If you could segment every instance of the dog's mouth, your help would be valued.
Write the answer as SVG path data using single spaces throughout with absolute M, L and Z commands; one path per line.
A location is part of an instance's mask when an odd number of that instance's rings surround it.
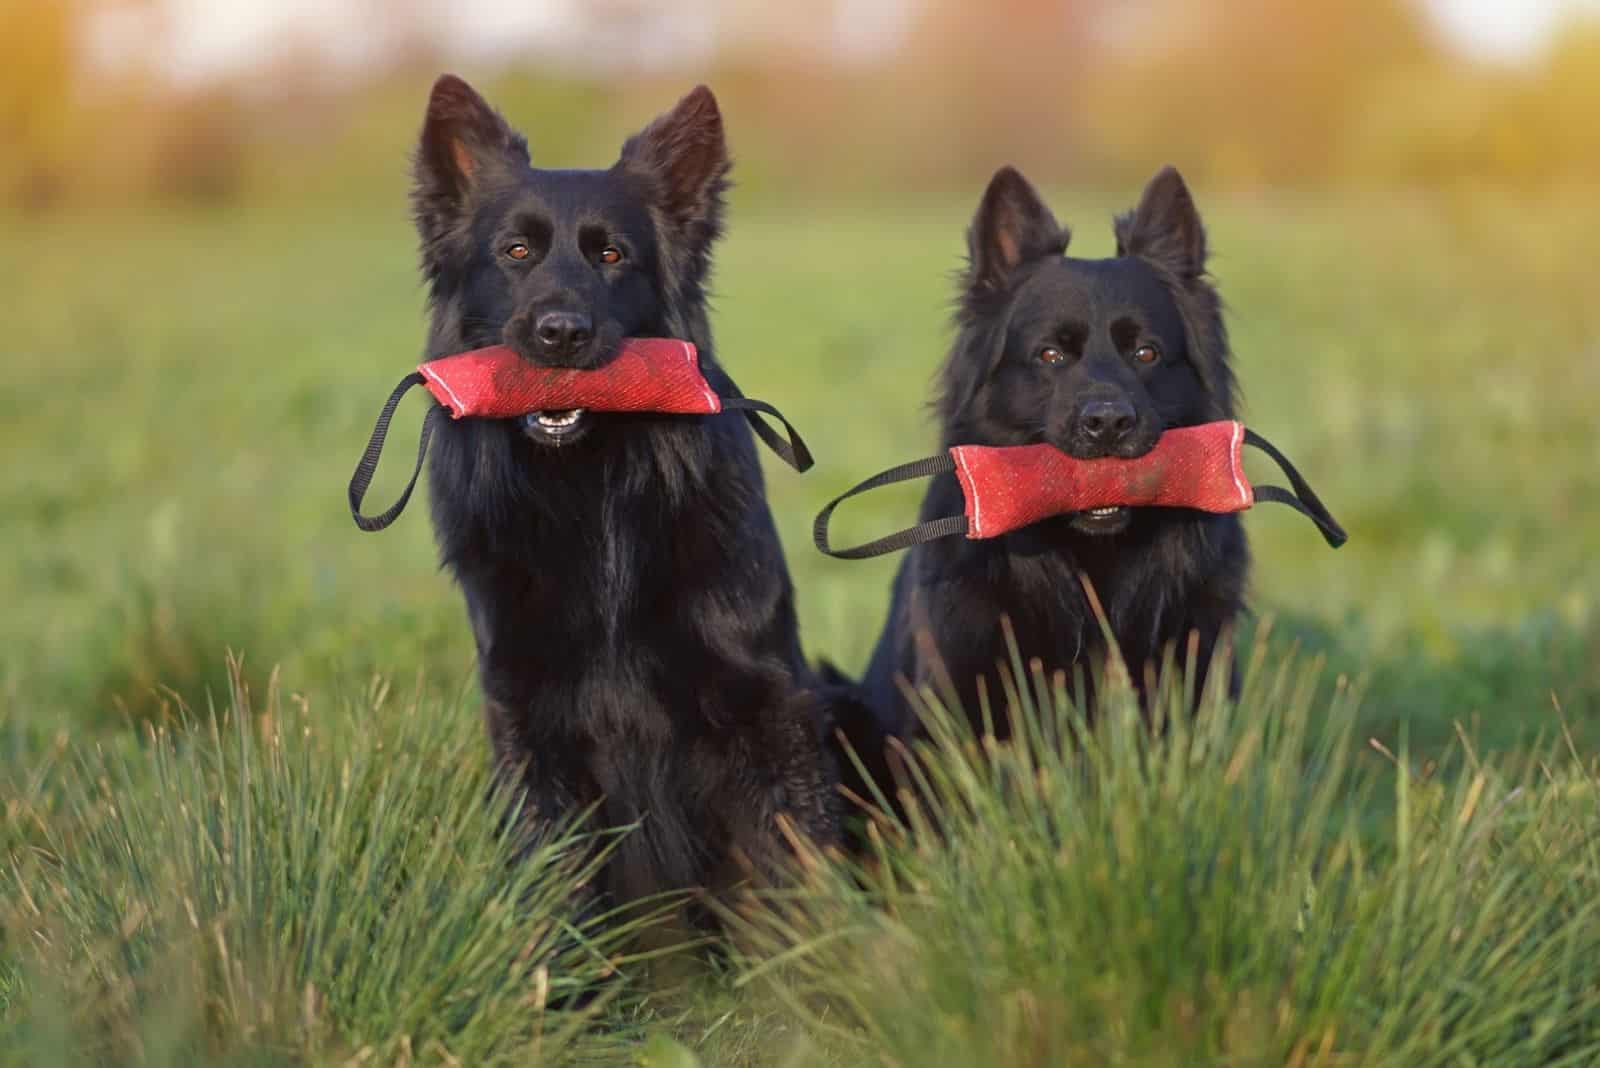
M 1125 506 L 1109 506 L 1095 508 L 1073 513 L 1070 520 L 1071 527 L 1079 532 L 1092 535 L 1111 535 L 1120 533 L 1126 529 L 1131 521 L 1132 514 L 1131 509 Z
M 521 424 L 524 434 L 537 443 L 553 446 L 559 446 L 573 442 L 588 429 L 587 409 L 576 408 L 563 410 L 545 410 L 532 412 L 522 417 Z

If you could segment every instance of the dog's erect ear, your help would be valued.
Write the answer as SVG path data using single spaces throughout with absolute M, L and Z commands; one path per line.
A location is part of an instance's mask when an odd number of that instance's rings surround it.
M 1148 184 L 1137 207 L 1114 221 L 1118 256 L 1136 256 L 1167 272 L 1176 282 L 1188 340 L 1189 357 L 1214 403 L 1210 418 L 1233 418 L 1235 382 L 1227 358 L 1227 337 L 1221 314 L 1220 296 L 1205 275 L 1207 249 L 1204 228 L 1191 195 L 1178 171 L 1169 165 L 1156 174 Z
M 1198 211 L 1183 178 L 1175 168 L 1168 166 L 1157 173 L 1147 186 L 1136 209 L 1117 218 L 1115 228 L 1118 255 L 1138 256 L 1161 266 L 1186 283 L 1200 278 L 1205 271 L 1206 237 Z
M 462 79 L 446 73 L 433 86 L 414 164 L 413 203 L 425 237 L 434 236 L 463 206 L 475 187 L 494 171 L 528 163 L 526 142 Z
M 730 164 L 721 116 L 714 94 L 702 84 L 683 97 L 673 109 L 659 117 L 625 143 L 620 154 L 620 166 L 648 177 L 655 186 L 658 207 L 665 220 L 699 238 L 714 236 Z M 706 227 L 711 230 L 703 234 L 691 233 Z
M 969 261 L 968 288 L 974 291 L 1002 290 L 1016 269 L 1030 260 L 1064 253 L 1070 233 L 1059 224 L 1033 187 L 1014 167 L 1006 166 L 996 172 L 986 190 L 968 233 Z

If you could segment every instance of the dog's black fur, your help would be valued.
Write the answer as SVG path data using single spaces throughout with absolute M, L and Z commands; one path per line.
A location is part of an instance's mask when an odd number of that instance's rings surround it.
M 725 887 L 753 869 L 759 875 L 783 854 L 782 817 L 821 842 L 835 835 L 832 785 L 821 754 L 812 677 L 801 656 L 790 580 L 769 510 L 750 430 L 737 413 L 702 417 L 583 413 L 569 425 L 556 422 L 464 420 L 441 426 L 430 469 L 432 517 L 442 560 L 465 594 L 497 767 L 525 790 L 534 821 L 565 819 L 594 804 L 599 827 L 640 823 L 608 861 L 603 890 L 618 904 L 668 889 Z M 525 141 L 463 81 L 446 75 L 434 86 L 415 162 L 413 200 L 431 306 L 427 357 L 503 342 L 539 366 L 599 367 L 624 337 L 659 336 L 691 340 L 712 388 L 729 396 L 733 387 L 714 357 L 704 294 L 711 247 L 720 232 L 729 162 L 717 102 L 703 86 L 631 139 L 609 170 L 561 171 L 532 168 Z
M 994 175 L 968 233 L 969 267 L 961 283 L 955 343 L 945 365 L 937 407 L 943 447 L 961 444 L 1005 446 L 1047 442 L 1079 458 L 1147 453 L 1165 428 L 1232 418 L 1235 393 L 1218 294 L 1205 275 L 1206 241 L 1201 221 L 1181 176 L 1169 167 L 1150 181 L 1136 210 L 1116 219 L 1117 256 L 1087 261 L 1064 256 L 1069 236 L 1022 175 L 1008 167 Z M 1191 633 L 1198 636 L 1198 674 L 1203 676 L 1218 642 L 1242 608 L 1249 550 L 1237 516 L 1153 508 L 1057 517 L 991 540 L 946 538 L 910 550 L 895 579 L 888 619 L 862 683 L 882 730 L 898 736 L 913 732 L 916 722 L 899 683 L 953 689 L 977 727 L 980 687 L 988 693 L 998 733 L 1007 727 L 998 665 L 1011 663 L 1001 620 L 1010 619 L 1024 665 L 1037 658 L 1047 672 L 1081 670 L 1088 684 L 1106 657 L 1106 645 L 1079 576 L 1092 583 L 1135 684 L 1174 646 L 1181 664 Z M 931 484 L 922 508 L 922 519 L 962 514 L 963 498 L 953 474 Z

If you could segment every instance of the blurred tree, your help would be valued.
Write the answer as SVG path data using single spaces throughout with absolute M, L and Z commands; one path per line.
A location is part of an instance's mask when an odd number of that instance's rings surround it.
M 506 111 L 535 128 L 535 158 L 548 162 L 604 159 L 624 134 L 698 79 L 713 83 L 729 116 L 742 187 L 802 192 L 932 188 L 974 190 L 1000 163 L 1018 164 L 1042 182 L 1136 183 L 1165 161 L 1215 184 L 1440 183 L 1463 175 L 1528 183 L 1600 177 L 1600 23 L 1568 25 L 1541 63 L 1524 69 L 1474 65 L 1435 38 L 1419 0 L 1348 0 L 1330 5 L 1277 0 L 806 0 L 779 6 L 767 0 L 569 0 L 549 33 L 520 51 L 458 53 L 451 10 L 428 0 L 340 0 L 345 21 L 374 29 L 361 48 L 333 48 L 323 23 L 297 23 L 294 47 L 198 86 L 176 87 L 160 68 L 175 7 L 152 0 L 0 0 L 0 203 L 48 204 L 70 190 L 111 203 L 119 193 L 214 201 L 317 172 L 394 182 L 431 76 L 461 62 Z
M 1117 77 L 1096 80 L 1084 105 L 1096 140 L 1115 157 L 1137 162 L 1140 171 L 1168 158 L 1227 182 L 1299 182 L 1320 180 L 1345 170 L 1344 153 L 1357 106 L 1407 107 L 1405 100 L 1373 101 L 1363 90 L 1377 81 L 1437 62 L 1436 50 L 1419 7 L 1404 0 L 1343 0 L 1339 3 L 1303 3 L 1298 0 L 1147 0 L 1137 22 L 1124 26 L 1125 68 Z
M 1600 19 L 1569 21 L 1557 37 L 1529 104 L 1532 114 L 1518 117 L 1539 124 L 1540 158 L 1526 161 L 1528 171 L 1543 175 L 1565 173 L 1580 178 L 1592 186 L 1600 180 Z
M 992 0 L 979 6 L 966 0 L 821 0 L 793 5 L 778 19 L 759 0 L 710 0 L 717 14 L 716 86 L 737 109 L 758 118 L 740 133 L 741 182 L 767 178 L 804 189 L 867 187 L 891 183 L 908 188 L 977 184 L 1007 161 L 1061 178 L 1084 155 L 1078 87 L 1098 69 L 1097 33 L 1114 5 L 1108 0 Z
M 1542 63 L 1529 68 L 1486 66 L 1441 61 L 1372 77 L 1358 90 L 1346 169 L 1350 177 L 1432 185 L 1462 180 L 1535 188 L 1574 180 L 1593 187 L 1600 174 L 1600 21 L 1573 21 L 1561 30 Z
M 252 121 L 236 95 L 223 86 L 187 92 L 161 103 L 159 124 L 149 143 L 145 180 L 154 194 L 182 203 L 217 204 L 233 200 L 242 192 L 248 166 Z
M 26 209 L 42 207 L 58 196 L 64 174 L 73 81 L 73 23 L 76 7 L 61 0 L 0 0 L 0 187 Z
M 1100 45 L 1103 28 L 1115 5 L 1107 0 L 988 0 L 980 5 L 961 0 L 925 0 L 912 26 L 891 91 L 903 117 L 921 125 L 935 167 L 972 175 L 986 174 L 1006 162 L 1061 172 L 1083 153 L 1082 90 L 1107 60 Z

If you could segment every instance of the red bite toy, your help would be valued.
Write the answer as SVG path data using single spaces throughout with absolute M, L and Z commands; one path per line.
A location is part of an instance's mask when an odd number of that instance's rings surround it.
M 868 479 L 831 502 L 815 519 L 814 540 L 820 551 L 839 558 L 868 558 L 960 532 L 970 540 L 996 537 L 1056 515 L 1114 506 L 1183 508 L 1215 513 L 1240 512 L 1263 500 L 1288 504 L 1315 522 L 1330 545 L 1338 548 L 1348 537 L 1293 466 L 1277 449 L 1239 422 L 1223 421 L 1166 431 L 1151 451 L 1135 459 L 1105 458 L 1082 461 L 1046 444 L 1013 447 L 955 446 L 948 453 L 905 464 Z M 827 539 L 832 511 L 845 499 L 884 485 L 953 471 L 965 498 L 964 514 L 935 519 L 853 548 L 833 549 Z M 1267 453 L 1289 478 L 1293 491 L 1274 486 L 1253 487 L 1242 470 L 1242 446 L 1249 444 Z
M 1219 422 L 1167 431 L 1151 451 L 1135 459 L 1078 460 L 1047 444 L 1013 447 L 958 446 L 949 450 L 966 500 L 967 538 L 991 538 L 1055 515 L 1114 505 L 1180 507 L 1219 513 L 1236 512 L 1252 507 L 1255 495 L 1241 468 L 1245 426 L 1236 422 Z
M 430 436 L 442 418 L 513 419 L 537 412 L 585 409 L 601 412 L 646 412 L 670 415 L 712 415 L 733 410 L 742 411 L 757 436 L 790 466 L 803 473 L 813 461 L 799 434 L 777 410 L 765 402 L 737 395 L 725 398 L 715 391 L 700 370 L 697 349 L 692 343 L 676 339 L 637 338 L 623 340 L 616 353 L 602 366 L 587 370 L 539 367 L 505 346 L 491 346 L 426 361 L 399 383 L 381 411 L 368 444 L 349 485 L 348 500 L 355 523 L 363 530 L 379 530 L 391 524 L 405 507 L 419 477 Z M 396 504 L 374 517 L 362 514 L 361 505 L 375 473 L 392 415 L 406 392 L 421 383 L 438 402 L 424 419 L 415 471 Z M 761 419 L 762 415 L 777 419 L 787 433 L 787 440 Z
M 723 402 L 700 372 L 696 347 L 678 339 L 640 338 L 624 340 L 616 355 L 601 367 L 590 370 L 538 367 L 505 346 L 492 346 L 435 359 L 417 367 L 429 392 L 456 417 L 513 418 L 537 411 L 584 409 L 609 412 L 654 412 L 668 414 L 714 414 L 723 410 Z

